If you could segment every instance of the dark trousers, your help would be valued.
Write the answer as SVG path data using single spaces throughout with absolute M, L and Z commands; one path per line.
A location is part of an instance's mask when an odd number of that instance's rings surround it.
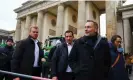
M 32 76 L 36 76 L 40 77 L 41 73 L 41 68 L 39 67 L 33 67 L 32 72 Z
M 12 76 L 11 75 L 5 74 L 0 73 L 0 80 L 3 80 L 5 77 L 5 80 L 12 80 Z M 11 72 L 9 71 L 11 71 L 10 66 L 8 63 L 7 65 L 5 65 L 2 67 L 0 67 L 0 70 L 7 71 Z
M 126 69 L 128 74 L 131 74 L 132 70 L 132 65 L 126 65 Z
M 32 72 L 31 76 L 35 76 L 40 77 L 41 75 L 41 68 L 39 67 L 34 67 L 32 68 Z M 21 80 L 36 80 L 34 79 L 33 79 L 21 78 Z
M 12 80 L 12 79 L 11 75 L 4 74 L 0 74 L 0 80 L 8 80 Z M 4 78 L 5 78 L 6 79 L 4 79 Z
M 74 74 L 70 72 L 71 73 L 67 72 L 63 72 L 65 73 L 58 73 L 58 77 L 57 75 L 58 79 L 59 80 L 75 80 Z
M 50 72 L 50 64 L 47 64 L 43 63 L 42 66 L 42 77 L 47 78 L 49 78 Z M 48 62 L 47 61 L 47 63 L 48 63 Z
M 76 76 L 75 80 L 93 80 L 91 79 L 87 76 L 82 76 L 78 75 L 80 76 Z

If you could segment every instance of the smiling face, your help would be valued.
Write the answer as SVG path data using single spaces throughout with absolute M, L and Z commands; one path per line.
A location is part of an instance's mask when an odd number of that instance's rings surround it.
M 97 28 L 94 24 L 94 22 L 87 22 L 85 25 L 85 35 L 88 36 L 92 36 L 96 34 L 97 30 Z

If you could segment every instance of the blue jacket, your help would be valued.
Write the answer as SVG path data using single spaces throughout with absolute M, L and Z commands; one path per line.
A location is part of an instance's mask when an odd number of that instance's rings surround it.
M 125 63 L 124 58 L 122 52 L 123 54 L 123 49 L 122 48 L 116 49 L 114 45 L 110 42 L 109 44 L 110 48 L 111 58 L 112 62 L 111 62 L 113 65 L 118 55 L 119 52 L 120 56 L 120 57 L 118 61 L 114 67 L 112 68 L 111 68 L 109 76 L 110 77 L 109 80 L 129 80 L 128 75 L 125 68 Z

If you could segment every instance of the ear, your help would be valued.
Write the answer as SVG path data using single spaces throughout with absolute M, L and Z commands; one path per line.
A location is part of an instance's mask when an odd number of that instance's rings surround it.
M 98 29 L 95 28 L 95 32 L 98 32 Z

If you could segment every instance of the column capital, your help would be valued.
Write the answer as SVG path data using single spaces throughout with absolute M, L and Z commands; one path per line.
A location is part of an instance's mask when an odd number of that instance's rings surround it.
M 62 3 L 61 3 L 59 4 L 57 5 L 59 6 L 66 6 Z
M 27 15 L 25 16 L 27 17 L 31 17 L 31 15 L 29 14 Z
M 40 10 L 38 11 L 36 12 L 38 13 L 44 13 L 44 11 Z

